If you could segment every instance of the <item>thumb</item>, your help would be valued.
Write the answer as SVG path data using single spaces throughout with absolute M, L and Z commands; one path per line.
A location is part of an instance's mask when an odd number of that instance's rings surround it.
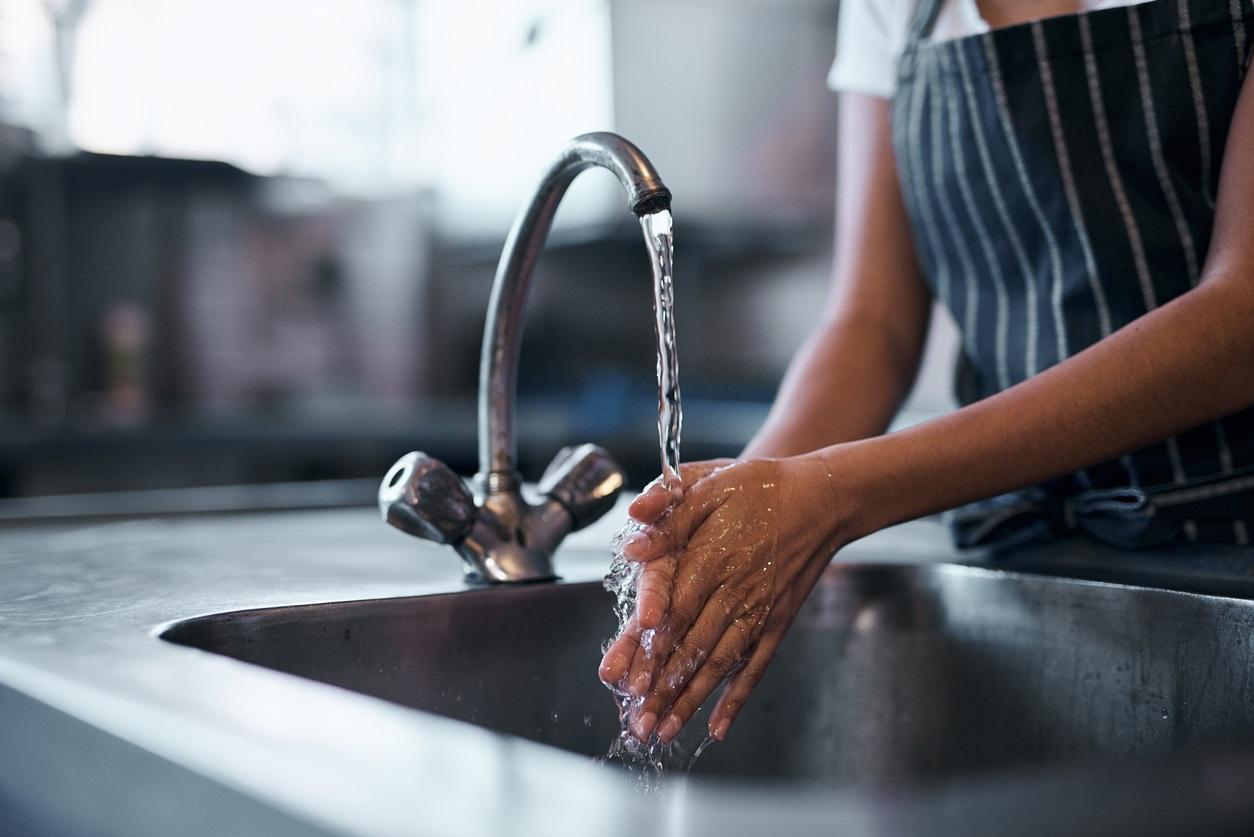
M 636 521 L 647 525 L 653 523 L 664 514 L 666 510 L 679 503 L 691 487 L 712 472 L 733 462 L 727 458 L 714 459 L 681 464 L 679 473 L 681 481 L 679 494 L 665 485 L 661 476 L 654 480 L 633 500 L 628 509 L 629 515 Z
M 678 504 L 668 507 L 664 512 L 625 541 L 621 549 L 622 556 L 632 561 L 647 562 L 665 556 L 676 556 L 687 544 L 690 537 L 723 501 L 725 497 L 718 467 L 712 467 L 685 489 L 683 498 Z

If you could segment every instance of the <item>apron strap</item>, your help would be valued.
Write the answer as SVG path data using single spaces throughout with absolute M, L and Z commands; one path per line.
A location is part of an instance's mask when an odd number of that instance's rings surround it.
M 908 35 L 907 43 L 912 46 L 927 38 L 930 34 L 945 0 L 919 0 Z
M 1254 507 L 1254 468 L 1245 468 L 1224 477 L 1199 479 L 1195 483 L 1147 490 L 1131 487 L 1090 490 L 1070 497 L 1054 493 L 1046 486 L 1037 486 L 968 505 L 954 511 L 949 522 L 959 548 L 982 547 L 994 552 L 1078 531 L 1106 544 L 1127 549 L 1142 549 L 1166 543 L 1186 534 L 1189 526 L 1203 525 L 1211 538 L 1227 542 L 1230 535 L 1237 544 L 1248 542 Z

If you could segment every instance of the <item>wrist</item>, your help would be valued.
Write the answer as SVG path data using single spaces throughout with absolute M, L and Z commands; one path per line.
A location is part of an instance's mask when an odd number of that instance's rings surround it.
M 795 477 L 792 481 L 799 493 L 798 503 L 809 526 L 822 531 L 817 532 L 826 546 L 827 558 L 848 544 L 866 534 L 867 517 L 862 494 L 854 488 L 848 470 L 838 456 L 829 455 L 846 445 L 839 445 L 785 458 Z
M 900 487 L 900 477 L 905 470 L 895 465 L 889 436 L 833 445 L 799 457 L 809 460 L 812 468 L 824 476 L 827 501 L 835 511 L 838 541 L 840 547 L 908 518 L 909 514 L 898 506 L 911 495 Z

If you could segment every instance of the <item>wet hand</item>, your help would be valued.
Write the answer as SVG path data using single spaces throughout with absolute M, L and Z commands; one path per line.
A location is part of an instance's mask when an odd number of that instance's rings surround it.
M 650 563 L 672 559 L 666 607 L 650 634 L 639 626 L 631 666 L 625 673 L 631 693 L 644 696 L 632 719 L 633 732 L 643 740 L 655 733 L 663 741 L 670 741 L 725 678 L 731 677 L 709 719 L 709 734 L 721 741 L 761 676 L 800 606 L 836 550 L 847 541 L 848 502 L 839 491 L 824 459 L 805 456 L 773 460 L 751 460 L 714 468 L 685 490 L 683 501 L 645 527 L 631 558 Z M 618 675 L 623 668 L 623 648 L 616 642 L 608 651 L 601 674 Z M 637 500 L 644 517 L 660 502 L 646 494 Z M 638 619 L 655 612 L 642 601 Z
M 629 516 L 644 527 L 622 543 L 622 557 L 643 563 L 637 585 L 635 612 L 605 653 L 599 671 L 602 681 L 608 684 L 622 683 L 622 690 L 641 697 L 649 684 L 642 675 L 646 668 L 645 650 L 641 648 L 642 635 L 659 625 L 668 608 L 678 549 L 683 543 L 668 535 L 663 542 L 659 535 L 670 527 L 670 513 L 691 487 L 711 473 L 732 463 L 730 458 L 682 464 L 680 468 L 681 483 L 677 490 L 669 488 L 659 476 L 628 507 Z M 657 548 L 665 542 L 666 549 Z M 627 678 L 630 671 L 635 679 Z

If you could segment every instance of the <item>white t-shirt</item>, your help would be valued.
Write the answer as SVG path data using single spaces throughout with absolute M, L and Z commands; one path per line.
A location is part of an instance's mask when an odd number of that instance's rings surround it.
M 826 81 L 830 89 L 890 98 L 895 90 L 897 61 L 904 47 L 919 0 L 842 0 L 839 15 L 836 57 Z M 989 31 L 989 27 L 980 14 L 975 0 L 944 0 L 929 39 L 935 41 L 958 38 Z M 1094 9 L 1133 5 L 1152 0 L 1102 0 L 1093 5 Z

